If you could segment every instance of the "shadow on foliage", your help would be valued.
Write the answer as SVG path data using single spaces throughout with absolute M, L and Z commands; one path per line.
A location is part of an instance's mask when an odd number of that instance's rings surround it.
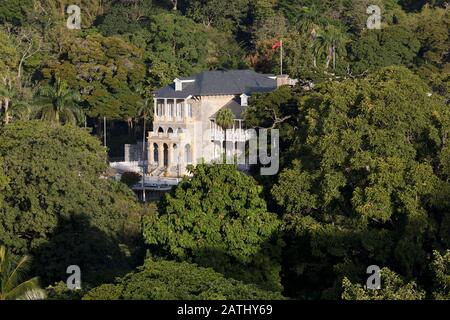
M 125 245 L 121 245 L 119 240 L 107 235 L 95 226 L 91 224 L 89 217 L 85 215 L 73 215 L 68 218 L 60 218 L 58 225 L 53 234 L 49 236 L 49 240 L 32 252 L 33 256 L 33 268 L 42 281 L 42 284 L 47 285 L 62 281 L 65 283 L 70 274 L 66 273 L 67 267 L 71 265 L 76 265 L 80 267 L 81 275 L 82 288 L 85 289 L 107 282 L 112 281 L 115 277 L 124 275 L 142 262 L 142 258 L 136 257 L 139 255 L 132 255 Z
M 279 240 L 279 236 L 274 234 L 271 239 L 262 244 L 258 252 L 254 254 L 241 259 L 232 256 L 223 249 L 211 248 L 203 248 L 191 251 L 191 259 L 185 259 L 185 261 L 192 262 L 202 267 L 208 267 L 219 273 L 223 274 L 227 278 L 231 278 L 242 282 L 246 284 L 252 284 L 263 290 L 277 292 L 281 292 L 282 290 L 280 275 L 281 267 L 280 261 L 282 248 L 283 244 Z

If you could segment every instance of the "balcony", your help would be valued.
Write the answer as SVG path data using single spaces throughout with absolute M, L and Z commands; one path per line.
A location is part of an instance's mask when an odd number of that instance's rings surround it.
M 148 138 L 152 139 L 153 138 L 154 138 L 173 141 L 178 140 L 181 138 L 181 135 L 175 132 L 171 133 L 163 132 L 154 132 L 152 131 L 148 133 Z
M 245 129 L 228 129 L 227 132 L 226 137 L 227 141 L 243 142 L 249 140 L 250 136 L 247 133 Z M 211 140 L 216 141 L 225 141 L 225 133 L 223 130 L 217 129 L 211 133 Z

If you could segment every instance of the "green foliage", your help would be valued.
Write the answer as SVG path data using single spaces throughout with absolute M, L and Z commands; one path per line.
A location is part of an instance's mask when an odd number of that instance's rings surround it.
M 181 182 L 170 195 L 166 196 L 160 204 L 160 211 L 158 215 L 144 218 L 144 238 L 151 247 L 154 253 L 185 260 L 191 260 L 203 266 L 213 267 L 217 271 L 231 277 L 272 289 L 279 290 L 279 266 L 277 261 L 280 243 L 278 243 L 276 234 L 280 223 L 274 214 L 267 212 L 265 201 L 261 197 L 262 188 L 250 177 L 240 172 L 232 165 L 212 165 L 198 164 L 194 170 L 192 179 Z
M 315 91 L 301 94 L 299 98 L 298 109 L 292 113 L 296 116 L 299 137 L 288 157 L 292 157 L 292 151 L 298 152 L 290 167 L 282 171 L 278 178 L 278 182 L 272 189 L 272 196 L 284 214 L 286 241 L 291 244 L 285 251 L 288 268 L 286 272 L 291 280 L 297 278 L 299 282 L 289 281 L 289 289 L 301 296 L 307 290 L 309 298 L 313 292 L 321 297 L 336 297 L 339 291 L 336 281 L 346 275 L 351 277 L 359 274 L 364 267 L 373 264 L 392 267 L 399 273 L 408 277 L 416 276 L 425 270 L 427 263 L 427 243 L 432 242 L 435 247 L 448 247 L 450 243 L 444 234 L 448 231 L 448 217 L 444 214 L 449 202 L 444 199 L 449 189 L 448 177 L 439 163 L 448 158 L 448 149 L 444 143 L 448 128 L 449 114 L 441 97 L 428 94 L 431 90 L 425 83 L 405 68 L 394 67 L 383 69 L 364 79 L 339 82 L 331 82 Z
M 203 23 L 204 25 L 216 27 L 218 30 L 227 31 L 236 31 L 242 23 L 247 13 L 248 9 L 249 0 L 233 0 L 229 1 L 213 0 L 185 0 L 183 4 L 183 9 L 187 12 L 187 16 L 198 22 Z
M 83 269 L 83 281 L 97 283 L 103 279 L 109 279 L 120 270 L 126 269 L 135 251 L 126 252 L 126 246 L 119 247 L 118 243 L 131 244 L 139 236 L 138 221 L 135 217 L 140 211 L 131 192 L 122 184 L 100 178 L 107 167 L 105 150 L 98 141 L 85 130 L 70 126 L 62 126 L 36 121 L 15 123 L 0 129 L 0 155 L 3 159 L 2 167 L 7 179 L 7 185 L 3 193 L 3 205 L 0 209 L 0 241 L 9 247 L 16 253 L 30 253 L 35 255 L 35 269 L 45 283 L 52 283 L 66 278 L 65 271 L 68 265 L 77 264 Z M 106 270 L 98 275 L 98 270 Z
M 12 23 L 18 25 L 23 23 L 25 19 L 25 14 L 27 10 L 31 10 L 33 4 L 33 0 L 5 0 L 0 3 L 0 24 L 7 23 L 5 22 Z
M 104 36 L 110 36 L 120 34 L 122 35 L 127 34 L 132 34 L 138 32 L 143 28 L 143 22 L 155 9 L 152 5 L 151 1 L 141 0 L 132 3 L 122 3 L 119 1 L 115 1 L 104 15 L 99 18 L 100 22 L 97 28 Z
M 54 284 L 54 285 L 46 287 L 45 289 L 47 296 L 47 300 L 80 300 L 83 296 L 89 290 L 85 290 L 85 288 L 73 290 L 68 288 L 66 282 L 60 281 L 59 282 Z
M 442 255 L 437 251 L 433 251 L 433 261 L 431 265 L 431 270 L 433 275 L 434 287 L 433 298 L 436 299 L 446 300 L 450 299 L 450 250 L 446 250 L 446 252 Z
M 216 121 L 218 125 L 224 129 L 228 129 L 233 127 L 235 116 L 231 110 L 227 108 L 225 108 L 218 111 L 216 117 Z
M 351 51 L 350 55 L 353 62 L 353 71 L 356 73 L 361 73 L 368 70 L 372 71 L 383 67 L 395 65 L 404 65 L 408 67 L 412 66 L 414 60 L 418 55 L 420 47 L 420 43 L 415 34 L 406 27 L 402 26 L 391 26 L 378 30 L 369 30 L 363 33 L 360 38 L 351 45 Z
M 19 55 L 14 45 L 12 40 L 7 33 L 0 29 L 0 72 L 3 74 L 7 74 L 7 71 L 17 66 L 19 58 Z
M 28 280 L 24 280 L 25 277 L 30 268 L 31 259 L 28 255 L 18 258 L 14 257 L 7 249 L 5 246 L 1 245 L 0 248 L 0 300 L 37 300 L 46 298 L 45 291 L 39 287 L 39 279 L 36 277 Z
M 416 20 L 417 21 L 415 33 L 421 44 L 420 57 L 424 59 L 428 63 L 433 63 L 439 66 L 443 66 L 445 63 L 449 63 L 448 56 L 448 49 L 450 41 L 450 35 L 448 31 L 450 28 L 450 13 L 449 9 L 437 8 L 433 10 L 426 6 L 417 17 Z
M 208 266 L 233 278 L 279 290 L 279 255 L 283 254 L 283 283 L 288 296 L 308 298 L 342 298 L 342 278 L 350 279 L 347 293 L 366 295 L 350 283 L 363 283 L 362 275 L 366 266 L 374 263 L 391 268 L 394 286 L 388 297 L 394 297 L 410 284 L 400 283 L 400 276 L 423 287 L 429 297 L 448 298 L 447 254 L 431 256 L 432 249 L 442 253 L 450 247 L 450 149 L 448 142 L 450 87 L 450 13 L 443 0 L 404 1 L 388 0 L 229 0 L 128 1 L 71 0 L 82 8 L 82 30 L 66 30 L 67 0 L 2 0 L 0 4 L 0 110 L 3 127 L 0 131 L 0 242 L 6 243 L 15 254 L 35 254 L 33 270 L 48 284 L 64 279 L 66 265 L 80 264 L 87 285 L 108 281 L 125 272 L 140 259 L 140 210 L 126 184 L 104 180 L 106 151 L 83 130 L 33 121 L 27 124 L 14 122 L 42 116 L 40 99 L 47 98 L 46 118 L 72 123 L 71 109 L 95 118 L 106 116 L 113 129 L 116 121 L 127 121 L 130 130 L 134 119 L 142 117 L 143 134 L 152 118 L 151 92 L 177 78 L 209 69 L 253 68 L 265 73 L 279 73 L 279 51 L 271 48 L 276 41 L 283 39 L 284 71 L 301 81 L 296 88 L 283 87 L 269 94 L 253 94 L 244 119 L 248 126 L 280 129 L 281 175 L 255 178 L 265 185 L 263 189 L 252 180 L 227 168 L 200 167 L 191 181 L 186 181 L 160 204 L 159 213 L 148 207 L 145 235 L 153 253 Z M 382 30 L 366 30 L 368 4 L 381 6 Z M 285 247 L 278 243 L 279 220 L 267 211 L 276 212 L 283 218 Z M 52 292 L 53 297 L 72 297 L 58 286 Z M 304 80 L 314 80 L 314 90 L 303 91 Z M 416 290 L 411 296 L 419 297 L 422 291 Z M 99 278 L 98 271 L 110 267 Z M 267 197 L 269 210 L 261 196 Z M 108 146 L 119 144 L 111 139 Z M 62 83 L 53 87 L 56 78 Z M 230 126 L 229 118 L 222 126 Z
M 133 172 L 124 172 L 121 177 L 121 181 L 130 187 L 136 184 L 141 180 L 141 176 L 139 173 Z
M 399 275 L 387 268 L 380 269 L 381 277 L 381 289 L 367 289 L 364 285 L 364 287 L 359 284 L 353 284 L 349 279 L 345 278 L 343 279 L 342 284 L 343 288 L 342 299 L 347 300 L 421 300 L 425 298 L 425 292 L 417 287 L 417 284 L 413 281 L 405 284 Z
M 63 43 L 62 54 L 62 59 L 48 61 L 46 66 L 43 70 L 43 76 L 49 80 L 55 77 L 65 81 L 76 91 L 81 93 L 81 99 L 90 116 L 95 117 L 105 116 L 110 119 L 124 119 L 133 118 L 137 112 L 137 106 L 142 97 L 135 90 L 144 79 L 145 73 L 145 66 L 142 60 L 143 52 L 133 45 L 118 37 L 104 37 L 98 34 L 93 34 L 83 38 L 75 38 L 67 43 Z
M 116 280 L 115 284 L 105 284 L 93 289 L 82 298 L 88 300 L 185 300 L 247 300 L 256 299 L 260 300 L 279 299 L 284 299 L 279 293 L 264 291 L 253 285 L 249 285 L 233 279 L 229 279 L 209 268 L 198 267 L 197 265 L 185 262 L 165 261 L 157 261 L 147 260 L 143 266 L 138 268 L 136 271 Z
M 152 17 L 149 26 L 149 36 L 147 48 L 151 65 L 150 67 L 151 79 L 157 79 L 156 85 L 166 85 L 178 76 L 187 76 L 204 70 L 207 66 L 208 49 L 207 44 L 208 35 L 203 25 L 195 23 L 190 19 L 174 14 L 165 13 Z
M 43 86 L 40 93 L 42 106 L 39 112 L 42 119 L 52 122 L 59 123 L 69 123 L 75 125 L 82 122 L 84 119 L 84 114 L 76 104 L 79 99 L 79 95 L 68 87 L 67 82 L 62 81 L 58 78 L 56 78 L 53 86 Z

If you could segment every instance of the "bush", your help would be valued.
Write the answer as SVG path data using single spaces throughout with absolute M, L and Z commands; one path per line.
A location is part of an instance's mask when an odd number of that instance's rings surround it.
M 135 172 L 124 172 L 121 177 L 121 181 L 130 187 L 131 187 L 136 184 L 141 180 L 141 175 Z
M 138 268 L 136 272 L 130 273 L 116 281 L 115 284 L 105 284 L 93 289 L 82 298 L 85 300 L 116 300 L 120 299 L 129 300 L 206 300 L 217 299 L 224 300 L 229 299 L 233 300 L 268 299 L 283 299 L 281 294 L 262 290 L 254 285 L 248 285 L 236 280 L 227 278 L 209 268 L 198 267 L 197 265 L 185 262 L 165 261 L 157 261 L 147 260 L 143 267 Z

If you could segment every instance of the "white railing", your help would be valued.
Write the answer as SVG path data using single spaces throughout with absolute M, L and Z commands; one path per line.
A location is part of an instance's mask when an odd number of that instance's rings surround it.
M 233 130 L 227 130 L 226 139 L 228 141 L 241 141 L 241 142 L 249 140 L 249 136 L 244 129 L 235 129 Z M 222 141 L 226 140 L 225 139 L 225 134 L 224 130 L 220 130 L 216 129 L 218 130 L 213 130 L 211 136 L 211 140 Z

